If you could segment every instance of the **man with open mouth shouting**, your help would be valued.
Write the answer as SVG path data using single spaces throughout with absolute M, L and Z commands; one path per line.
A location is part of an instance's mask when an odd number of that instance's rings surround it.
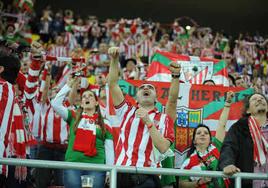
M 127 103 L 121 90 L 118 84 L 117 84 L 119 72 L 119 49 L 116 47 L 111 47 L 108 52 L 111 57 L 111 61 L 108 78 L 108 83 L 112 98 L 116 111 L 116 115 L 120 123 L 120 133 L 118 141 L 115 145 L 115 164 L 117 165 L 143 167 L 152 167 L 154 168 L 159 167 L 160 161 L 166 156 L 173 155 L 169 147 L 174 141 L 174 130 L 173 125 L 174 118 L 172 119 L 169 115 L 156 111 L 155 104 L 157 97 L 157 92 L 154 86 L 147 83 L 143 84 L 139 87 L 136 95 L 138 106 L 136 107 Z M 161 187 L 159 177 L 155 175 L 133 174 L 118 174 L 117 187 Z M 169 98 L 176 98 L 177 100 L 179 87 L 180 65 L 173 61 L 170 66 L 170 70 L 172 74 L 172 80 L 170 90 L 170 95 L 175 95 Z

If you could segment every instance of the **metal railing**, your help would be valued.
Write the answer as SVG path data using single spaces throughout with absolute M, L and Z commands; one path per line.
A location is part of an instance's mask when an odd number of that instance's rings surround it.
M 187 176 L 208 177 L 227 177 L 220 171 L 208 171 L 186 170 L 166 168 L 152 168 L 146 167 L 142 168 L 119 166 L 99 164 L 82 163 L 74 162 L 53 161 L 41 160 L 21 159 L 7 158 L 0 158 L 0 164 L 12 165 L 19 166 L 25 166 L 41 168 L 67 169 L 85 170 L 98 171 L 110 171 L 110 188 L 116 188 L 117 173 L 128 173 L 151 174 L 171 175 L 176 176 Z M 238 173 L 228 178 L 235 178 L 235 188 L 241 188 L 241 179 L 254 179 L 258 180 L 263 179 L 268 179 L 268 174 L 260 173 Z

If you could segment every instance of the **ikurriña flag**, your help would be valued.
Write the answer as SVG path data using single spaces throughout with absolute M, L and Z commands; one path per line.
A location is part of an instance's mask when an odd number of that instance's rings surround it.
M 170 82 L 171 80 L 171 73 L 168 68 L 169 64 L 173 61 L 179 62 L 182 68 L 181 71 L 181 81 L 192 84 L 202 84 L 206 80 L 212 80 L 218 85 L 229 86 L 228 78 L 227 67 L 226 63 L 222 60 L 201 57 L 181 55 L 163 51 L 156 51 L 154 55 L 153 55 L 151 59 L 151 63 L 148 70 L 147 79 L 151 81 L 155 81 Z

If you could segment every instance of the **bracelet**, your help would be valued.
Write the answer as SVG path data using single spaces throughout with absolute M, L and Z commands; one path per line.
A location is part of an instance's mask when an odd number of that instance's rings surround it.
M 171 77 L 174 78 L 180 78 L 180 74 L 171 74 Z
M 152 123 L 148 124 L 149 125 L 146 124 L 148 129 L 150 129 L 154 126 L 153 125 Z

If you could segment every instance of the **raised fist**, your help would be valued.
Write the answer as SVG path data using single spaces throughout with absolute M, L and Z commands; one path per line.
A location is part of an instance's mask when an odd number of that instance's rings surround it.
M 31 51 L 33 58 L 40 58 L 41 60 L 42 54 L 42 53 L 44 50 L 41 44 L 37 42 L 34 41 L 31 45 Z
M 118 59 L 119 55 L 119 48 L 117 47 L 111 47 L 108 49 L 108 53 L 113 60 Z
M 226 97 L 226 102 L 231 103 L 232 101 L 233 96 L 234 98 L 234 92 L 232 91 L 228 91 Z
M 179 75 L 181 70 L 181 65 L 179 63 L 172 61 L 169 66 L 169 70 L 171 71 L 171 74 L 175 75 Z

